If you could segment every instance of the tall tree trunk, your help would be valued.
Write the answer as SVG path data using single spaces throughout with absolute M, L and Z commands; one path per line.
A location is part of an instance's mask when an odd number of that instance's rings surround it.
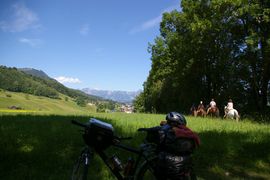
M 268 29 L 264 29 L 264 32 L 262 33 L 263 37 L 261 37 L 261 49 L 263 62 L 262 67 L 262 84 L 261 89 L 262 105 L 262 109 L 265 109 L 267 106 L 268 98 L 267 100 L 268 85 L 270 78 L 270 47 L 267 42 L 270 31 Z

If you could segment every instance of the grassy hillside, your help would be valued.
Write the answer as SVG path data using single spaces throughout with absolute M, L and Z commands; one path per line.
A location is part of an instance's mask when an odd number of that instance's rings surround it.
M 76 102 L 71 98 L 62 94 L 59 95 L 59 99 L 54 99 L 40 96 L 36 96 L 24 93 L 13 92 L 2 90 L 0 88 L 0 113 L 26 113 L 59 114 L 86 114 L 90 112 L 94 112 L 97 110 L 96 109 L 95 105 L 89 106 L 91 105 L 86 105 L 86 107 L 84 107 L 78 106 Z M 15 106 L 21 108 L 23 109 L 21 110 L 12 110 L 8 108 L 12 106 Z
M 63 94 L 72 98 L 80 98 L 86 100 L 84 101 L 92 102 L 103 101 L 103 99 L 95 96 L 88 95 L 84 93 L 81 91 L 68 88 L 63 85 L 55 80 L 44 75 L 42 76 L 33 74 L 26 73 L 16 68 L 11 68 L 3 66 L 0 66 L 0 88 L 10 91 L 15 92 L 22 92 L 34 95 L 53 98 L 55 99 L 59 98 L 59 94 Z
M 15 116 L 0 116 L 0 179 L 10 180 L 33 179 L 47 180 L 70 179 L 72 167 L 84 144 L 78 128 L 69 122 L 73 119 L 86 122 L 90 116 L 48 116 L 26 115 L 19 115 Z M 226 121 L 214 119 L 187 117 L 188 122 L 188 126 L 198 133 L 202 142 L 200 148 L 195 152 L 194 157 L 195 170 L 200 179 L 222 179 L 226 180 L 237 179 L 270 179 L 270 125 L 252 123 L 246 120 L 238 123 L 231 121 Z M 160 121 L 164 119 L 164 115 L 138 114 L 108 113 L 102 114 L 91 114 L 91 117 L 99 118 L 113 124 L 117 134 L 125 137 L 132 135 L 133 139 L 124 143 L 137 147 L 144 138 L 144 134 L 136 132 L 138 127 L 149 127 L 158 125 Z M 90 166 L 90 175 L 91 179 L 104 180 L 114 179 L 96 155 Z M 110 148 L 107 152 L 110 154 L 117 154 L 123 163 L 130 154 Z

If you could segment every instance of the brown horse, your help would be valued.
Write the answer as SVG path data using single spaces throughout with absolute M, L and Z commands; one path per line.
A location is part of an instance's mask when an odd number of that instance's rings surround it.
M 196 117 L 197 115 L 197 110 L 194 104 L 190 109 L 190 113 L 191 115 Z
M 218 107 L 209 107 L 207 111 L 207 115 L 213 117 L 219 117 L 219 111 Z
M 203 108 L 198 108 L 198 110 L 196 112 L 197 116 L 204 117 L 207 115 L 207 114 L 204 108 L 202 107 Z

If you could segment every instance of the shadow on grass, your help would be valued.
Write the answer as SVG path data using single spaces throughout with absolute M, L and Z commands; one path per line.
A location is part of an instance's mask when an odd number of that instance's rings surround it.
M 201 138 L 202 144 L 201 146 L 195 154 L 197 174 L 204 179 L 270 179 L 270 174 L 269 172 L 270 168 L 270 133 L 251 132 L 248 133 L 226 132 L 208 131 L 198 134 Z
M 76 127 L 75 127 L 69 122 L 73 119 L 79 119 L 84 120 L 88 117 L 56 116 L 34 116 L 20 115 L 18 116 L 0 116 L 0 163 L 0 179 L 11 180 L 23 179 L 27 180 L 36 179 L 70 179 L 72 170 L 73 164 L 80 153 L 80 151 L 84 144 L 82 140 L 81 135 Z

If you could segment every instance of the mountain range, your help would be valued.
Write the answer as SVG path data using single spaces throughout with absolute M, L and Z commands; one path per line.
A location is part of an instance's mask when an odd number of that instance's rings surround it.
M 84 88 L 81 90 L 87 94 L 96 96 L 101 97 L 105 99 L 109 99 L 115 101 L 123 103 L 131 104 L 132 102 L 135 98 L 141 91 L 140 90 L 136 91 L 124 91 L 116 90 L 118 91 L 104 90 L 100 90 L 88 88 Z

